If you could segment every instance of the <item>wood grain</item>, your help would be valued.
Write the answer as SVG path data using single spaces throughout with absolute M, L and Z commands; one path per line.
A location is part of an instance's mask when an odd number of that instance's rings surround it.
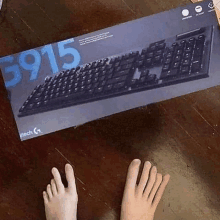
M 148 160 L 157 167 L 159 173 L 171 175 L 171 179 L 159 204 L 155 215 L 155 219 L 219 220 L 220 194 L 220 150 L 219 146 L 220 138 L 220 90 L 219 86 L 144 107 L 130 110 L 82 125 L 76 128 L 70 128 L 23 142 L 20 141 L 3 80 L 1 75 L 0 80 L 0 130 L 0 185 L 1 189 L 0 198 L 0 220 L 18 220 L 29 219 L 34 220 L 45 219 L 44 208 L 42 193 L 52 178 L 51 169 L 56 166 L 60 171 L 65 184 L 64 166 L 67 162 L 73 166 L 76 178 L 77 191 L 79 196 L 78 213 L 78 219 L 119 219 L 122 198 L 128 167 L 133 159 L 138 158 L 142 160 L 141 170 L 144 161 Z M 124 0 L 103 1 L 99 0 L 92 1 L 82 0 L 71 1 L 67 0 L 9 0 L 5 19 L 0 25 L 0 57 L 87 33 L 141 17 L 157 13 L 190 3 L 190 1 L 159 0 L 151 1 L 140 0 L 136 1 Z

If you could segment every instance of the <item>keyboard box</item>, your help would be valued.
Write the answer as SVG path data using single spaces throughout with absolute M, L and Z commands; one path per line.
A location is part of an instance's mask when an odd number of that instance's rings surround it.
M 135 20 L 94 32 L 36 48 L 0 58 L 0 65 L 5 87 L 9 94 L 9 98 L 21 141 L 33 138 L 63 129 L 79 125 L 120 112 L 158 102 L 219 85 L 220 79 L 219 71 L 220 67 L 220 33 L 212 1 L 204 1 Z

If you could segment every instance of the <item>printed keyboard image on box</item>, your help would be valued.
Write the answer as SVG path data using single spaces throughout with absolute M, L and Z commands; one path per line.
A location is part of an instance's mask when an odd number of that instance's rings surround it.
M 52 77 L 46 77 L 45 81 L 42 85 L 38 85 L 27 99 L 19 110 L 18 117 L 22 117 L 81 104 L 137 92 L 154 89 L 167 86 L 208 77 L 210 57 L 212 44 L 213 26 L 208 26 L 177 35 L 174 37 L 149 44 L 147 47 L 132 50 L 128 53 L 120 54 L 108 57 L 67 70 L 61 72 Z

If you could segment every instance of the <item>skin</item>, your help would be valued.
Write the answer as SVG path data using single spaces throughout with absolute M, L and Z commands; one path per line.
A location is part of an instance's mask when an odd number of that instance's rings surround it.
M 156 167 L 153 167 L 150 172 L 151 165 L 149 161 L 149 164 L 145 162 L 141 178 L 138 185 L 136 184 L 140 165 L 141 161 L 138 159 L 133 160 L 129 167 L 128 172 L 124 193 L 122 203 L 121 216 L 121 220 L 151 220 L 154 218 L 154 214 L 158 204 L 169 181 L 170 175 L 168 174 L 163 177 L 160 173 L 157 173 Z
M 68 164 L 66 164 L 65 168 L 66 178 L 68 183 L 68 187 L 66 189 L 61 181 L 61 177 L 59 172 L 56 167 L 52 169 L 52 174 L 54 178 L 54 179 L 51 180 L 51 184 L 48 184 L 47 189 L 47 190 L 43 192 L 43 196 L 44 200 L 46 217 L 47 220 L 76 220 L 77 216 L 77 212 L 78 196 L 76 189 L 74 173 L 72 166 Z
M 158 204 L 169 181 L 170 175 L 168 174 L 163 177 L 160 173 L 157 173 L 156 167 L 153 167 L 150 172 L 151 165 L 150 162 L 145 162 L 143 170 L 139 184 L 137 186 L 137 179 L 139 171 L 141 161 L 138 159 L 134 159 L 131 163 L 128 169 L 128 171 L 122 203 L 121 212 L 121 220 L 152 220 Z M 65 168 L 66 178 L 68 183 L 68 187 L 66 189 L 63 185 L 59 171 L 55 168 L 52 169 L 52 174 L 54 178 L 52 179 L 50 184 L 48 184 L 46 191 L 43 192 L 43 196 L 45 208 L 46 218 L 48 220 L 77 220 L 77 215 L 78 193 L 77 195 L 75 180 L 73 168 L 70 164 L 66 164 Z

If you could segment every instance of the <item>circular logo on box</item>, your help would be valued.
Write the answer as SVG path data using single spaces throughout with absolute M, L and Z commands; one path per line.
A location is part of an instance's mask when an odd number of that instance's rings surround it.
M 184 16 L 188 16 L 189 14 L 189 10 L 185 9 L 182 11 L 182 15 Z
M 208 5 L 209 8 L 212 9 L 214 8 L 213 2 L 210 2 Z
M 202 11 L 202 7 L 200 6 L 196 6 L 195 11 L 198 13 Z

